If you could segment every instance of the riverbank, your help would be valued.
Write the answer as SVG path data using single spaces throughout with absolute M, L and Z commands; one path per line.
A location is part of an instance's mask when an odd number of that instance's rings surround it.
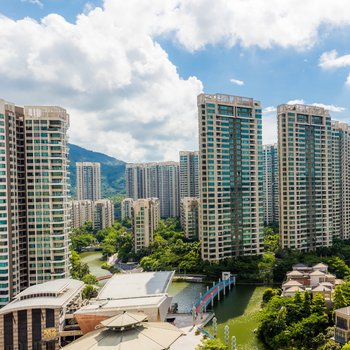
M 218 321 L 217 336 L 224 342 L 224 329 L 226 325 L 229 325 L 230 331 L 230 340 L 233 335 L 237 337 L 237 350 L 263 350 L 267 348 L 257 339 L 254 330 L 258 327 L 259 319 L 258 319 L 261 306 L 262 297 L 264 290 L 269 287 L 263 286 L 239 285 L 234 287 L 229 294 L 214 306 L 214 311 Z M 213 332 L 212 326 L 205 327 L 209 332 Z

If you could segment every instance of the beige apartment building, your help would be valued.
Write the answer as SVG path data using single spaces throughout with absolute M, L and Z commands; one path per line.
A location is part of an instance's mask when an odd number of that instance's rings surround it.
M 331 245 L 334 233 L 333 222 L 333 197 L 332 184 L 333 178 L 332 157 L 332 133 L 331 120 L 327 110 L 321 107 L 302 105 L 285 105 L 278 106 L 278 139 L 279 161 L 279 209 L 281 244 L 283 248 L 297 249 L 303 251 L 314 250 L 318 248 Z
M 83 226 L 87 221 L 93 222 L 94 214 L 93 216 L 94 210 L 93 201 L 89 200 L 75 200 L 73 201 L 72 202 L 72 210 L 71 214 L 72 224 L 72 228 L 79 228 Z
M 199 94 L 198 99 L 199 143 L 199 176 L 200 198 L 199 225 L 199 237 L 202 243 L 202 259 L 207 260 L 216 260 L 243 255 L 257 255 L 263 252 L 263 221 L 262 164 L 262 123 L 261 104 L 253 99 L 222 94 Z
M 93 201 L 101 199 L 101 178 L 100 163 L 96 162 L 77 162 L 76 164 L 77 198 L 79 200 L 91 200 Z
M 72 201 L 71 206 L 71 210 L 72 228 L 78 228 L 84 225 L 88 221 L 92 221 L 94 230 L 97 231 L 113 225 L 114 221 L 114 206 L 112 201 L 107 199 L 102 199 L 97 201 L 85 200 L 80 200 Z
M 181 222 L 181 226 L 184 232 L 186 237 L 192 239 L 198 239 L 198 219 L 199 203 L 199 199 L 195 197 L 185 197 L 181 199 L 180 208 L 181 215 L 180 216 Z
M 157 198 L 148 198 L 146 199 L 138 199 L 133 202 L 133 220 L 134 242 L 134 248 L 136 252 L 144 248 L 148 247 L 153 240 L 154 233 L 157 227 L 160 220 L 160 200 Z

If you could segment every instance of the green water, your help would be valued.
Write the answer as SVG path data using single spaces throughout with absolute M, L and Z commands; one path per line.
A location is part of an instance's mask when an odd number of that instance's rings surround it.
M 255 286 L 247 286 L 239 285 L 232 288 L 230 292 L 218 302 L 214 306 L 214 311 L 218 321 L 217 336 L 224 341 L 224 328 L 227 323 L 230 328 L 230 336 L 236 336 L 238 350 L 265 350 L 265 347 L 259 342 L 254 333 L 254 329 L 258 327 L 258 315 L 263 292 L 267 287 Z M 174 282 L 170 287 L 168 293 L 173 296 L 173 302 L 179 303 L 179 312 L 190 312 L 193 301 L 196 300 L 200 292 L 204 293 L 206 289 L 206 285 L 202 284 L 181 282 Z M 213 330 L 210 324 L 206 329 L 213 334 Z
M 97 277 L 104 276 L 110 274 L 110 272 L 101 268 L 101 264 L 104 262 L 101 259 L 102 255 L 101 251 L 96 251 L 94 252 L 84 252 L 80 254 L 82 261 L 88 264 L 90 269 L 90 273 Z

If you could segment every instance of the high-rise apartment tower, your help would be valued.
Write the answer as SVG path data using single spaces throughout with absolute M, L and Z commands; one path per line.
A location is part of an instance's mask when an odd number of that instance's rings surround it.
M 278 106 L 278 141 L 279 163 L 279 210 L 280 238 L 281 246 L 303 251 L 314 250 L 321 247 L 331 246 L 334 232 L 333 221 L 333 179 L 332 130 L 331 121 L 328 111 L 320 107 L 295 104 L 291 105 L 286 104 Z
M 69 124 L 69 117 L 65 110 L 59 107 L 39 106 L 34 106 L 22 108 L 0 99 L 0 258 L 1 262 L 0 275 L 1 280 L 0 289 L 0 305 L 6 304 L 17 294 L 29 286 L 48 280 L 67 277 L 69 264 L 68 240 L 69 222 L 69 211 L 68 194 L 69 190 L 68 173 L 67 132 Z
M 180 151 L 180 198 L 189 197 L 194 197 L 199 198 L 198 173 L 198 152 L 188 151 Z
M 264 221 L 265 225 L 269 226 L 278 224 L 278 153 L 277 144 L 270 145 L 263 145 L 263 189 L 264 211 Z
M 180 194 L 179 187 L 179 163 L 175 162 L 156 162 L 152 163 L 126 164 L 126 182 L 127 196 L 133 199 L 150 198 L 159 198 L 160 202 L 160 210 L 162 218 L 175 217 L 179 217 L 179 198 Z
M 262 134 L 261 107 L 260 102 L 247 98 L 221 94 L 210 95 L 202 94 L 198 96 L 199 138 L 199 173 L 200 201 L 199 234 L 202 244 L 202 258 L 206 260 L 216 260 L 243 255 L 252 255 L 261 254 L 263 250 L 263 195 L 262 183 L 263 179 L 262 150 Z
M 100 163 L 96 162 L 76 162 L 77 195 L 77 199 L 80 200 L 93 200 L 93 201 L 101 199 L 101 182 L 100 167 Z

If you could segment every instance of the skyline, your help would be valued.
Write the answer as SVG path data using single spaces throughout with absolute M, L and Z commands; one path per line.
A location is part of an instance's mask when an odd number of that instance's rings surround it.
M 263 110 L 263 143 L 277 142 L 277 121 L 276 106 L 290 101 L 325 104 L 334 120 L 349 122 L 350 59 L 347 41 L 350 31 L 350 13 L 346 10 L 346 2 L 338 0 L 329 5 L 329 1 L 301 3 L 268 1 L 263 4 L 253 1 L 246 2 L 236 1 L 229 4 L 219 1 L 214 4 L 207 1 L 149 1 L 146 6 L 133 0 L 125 4 L 119 1 L 72 1 L 4 0 L 0 6 L 0 76 L 3 82 L 0 91 L 1 98 L 24 105 L 30 103 L 63 106 L 71 115 L 70 142 L 131 162 L 163 160 L 178 160 L 179 150 L 198 150 L 196 98 L 199 93 L 222 93 L 251 97 L 262 102 Z M 141 12 L 144 19 L 141 26 L 137 20 Z M 322 9 L 328 7 L 327 13 L 322 13 Z M 21 20 L 26 15 L 32 19 Z

